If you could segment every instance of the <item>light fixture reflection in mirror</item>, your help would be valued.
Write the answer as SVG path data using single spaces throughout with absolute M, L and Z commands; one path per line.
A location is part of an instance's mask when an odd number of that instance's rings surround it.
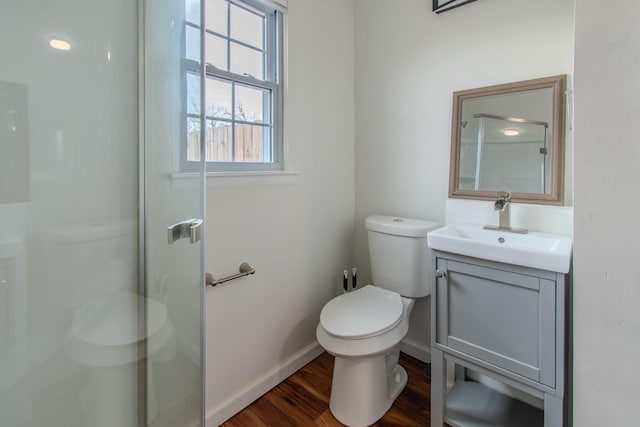
M 49 40 L 49 44 L 51 48 L 58 50 L 67 51 L 71 50 L 71 45 L 68 41 L 57 38 L 53 38 Z
M 497 191 L 509 191 L 514 202 L 550 204 L 563 204 L 564 176 L 564 91 L 566 76 L 559 76 L 454 92 L 453 108 L 450 184 L 449 197 L 495 200 Z

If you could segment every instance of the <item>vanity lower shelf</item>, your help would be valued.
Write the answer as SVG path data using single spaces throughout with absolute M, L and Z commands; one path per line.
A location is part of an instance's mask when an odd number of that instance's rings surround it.
M 512 398 L 490 388 L 478 382 L 458 380 L 448 394 L 446 400 L 446 407 L 445 420 L 451 427 L 540 427 L 544 426 L 544 412 L 521 401 Z

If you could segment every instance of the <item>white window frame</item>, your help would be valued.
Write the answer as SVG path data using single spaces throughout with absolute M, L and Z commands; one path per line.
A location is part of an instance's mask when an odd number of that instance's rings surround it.
M 219 79 L 229 82 L 233 85 L 239 84 L 269 91 L 271 95 L 271 102 L 262 110 L 265 117 L 269 116 L 270 128 L 270 145 L 271 161 L 264 162 L 206 161 L 206 172 L 251 172 L 284 170 L 283 103 L 284 83 L 283 75 L 284 65 L 283 32 L 284 20 L 283 15 L 286 11 L 286 2 L 267 0 L 228 0 L 228 2 L 245 9 L 258 11 L 265 16 L 265 62 L 264 67 L 265 81 L 252 76 L 223 70 L 207 63 L 204 68 L 205 78 L 200 78 L 200 92 L 206 91 L 206 79 Z M 188 74 L 200 75 L 203 67 L 198 62 L 185 58 L 183 68 L 184 112 L 182 139 L 180 146 L 180 170 L 185 172 L 198 170 L 201 162 L 187 160 L 187 117 L 200 119 L 201 129 L 205 129 L 206 122 L 220 119 L 209 116 L 202 117 L 198 114 L 188 114 L 186 106 L 187 100 L 186 80 Z M 239 44 L 245 44 L 233 39 L 228 35 L 222 35 L 213 32 L 206 27 L 204 10 L 202 10 L 200 26 L 185 21 L 185 32 L 187 25 L 201 32 L 200 42 L 204 44 L 206 38 L 202 32 L 213 33 Z M 235 111 L 232 111 L 232 118 L 228 121 L 233 124 L 242 124 L 263 125 L 260 123 L 244 122 L 235 118 Z M 204 46 L 200 52 L 205 53 Z M 203 136 L 200 144 L 204 142 Z

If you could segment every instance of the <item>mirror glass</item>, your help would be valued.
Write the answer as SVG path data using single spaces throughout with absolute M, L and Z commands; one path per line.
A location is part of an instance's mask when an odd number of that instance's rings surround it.
M 450 197 L 494 199 L 498 191 L 509 191 L 513 201 L 549 204 L 562 204 L 564 183 L 564 91 L 566 76 L 555 76 L 546 78 L 454 92 L 453 107 Z

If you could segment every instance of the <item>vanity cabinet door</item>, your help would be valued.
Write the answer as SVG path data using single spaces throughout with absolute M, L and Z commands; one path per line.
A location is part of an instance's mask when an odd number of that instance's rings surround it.
M 437 269 L 445 274 L 439 274 L 436 283 L 436 344 L 455 350 L 462 358 L 466 355 L 518 375 L 551 387 L 555 387 L 556 282 L 534 276 L 441 258 L 437 258 Z

